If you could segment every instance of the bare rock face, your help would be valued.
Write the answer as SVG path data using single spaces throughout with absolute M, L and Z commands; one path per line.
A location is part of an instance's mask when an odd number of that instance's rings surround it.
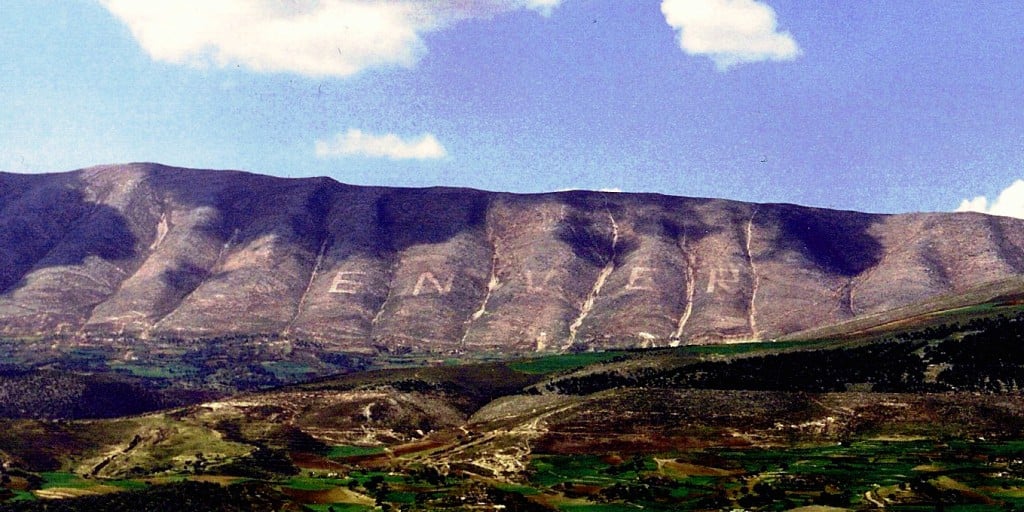
M 276 335 L 320 341 L 339 350 L 484 351 L 524 352 L 669 345 L 730 340 L 763 340 L 937 297 L 1024 272 L 1024 221 L 969 213 L 886 215 L 655 195 L 584 192 L 518 195 L 459 189 L 391 189 L 347 186 L 326 178 L 284 179 L 237 172 L 178 169 L 152 164 L 132 164 L 45 175 L 0 174 L 0 334 L 11 337 L 48 335 L 212 338 L 227 335 Z

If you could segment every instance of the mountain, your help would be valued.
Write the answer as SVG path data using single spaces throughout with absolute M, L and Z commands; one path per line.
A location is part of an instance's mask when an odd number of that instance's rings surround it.
M 223 336 L 259 335 L 316 341 L 339 351 L 527 352 L 670 345 L 737 340 L 765 340 L 824 327 L 955 294 L 1024 273 L 1024 221 L 972 213 L 870 214 L 777 204 L 751 204 L 726 200 L 580 191 L 525 195 L 448 188 L 406 189 L 349 186 L 326 178 L 286 179 L 239 172 L 182 169 L 153 164 L 130 164 L 38 175 L 0 174 L 0 335 L 11 337 L 65 336 L 77 338 L 130 337 L 140 339 L 211 338 Z

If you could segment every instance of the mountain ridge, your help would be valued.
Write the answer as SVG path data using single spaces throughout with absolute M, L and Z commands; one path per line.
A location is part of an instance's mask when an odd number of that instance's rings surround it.
M 0 173 L 0 334 L 11 337 L 50 335 L 93 337 L 120 335 L 142 339 L 257 334 L 317 340 L 341 350 L 431 351 L 557 351 L 774 338 L 902 306 L 1024 273 L 1024 220 L 965 213 L 872 214 L 777 203 L 760 204 L 665 195 L 577 191 L 519 194 L 446 187 L 408 189 L 346 185 L 329 178 L 279 178 L 238 171 L 210 171 L 128 163 L 37 176 Z

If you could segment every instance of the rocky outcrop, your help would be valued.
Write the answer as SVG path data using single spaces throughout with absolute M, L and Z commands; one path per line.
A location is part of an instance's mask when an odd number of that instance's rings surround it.
M 0 334 L 11 337 L 59 334 L 80 336 L 203 337 L 244 334 L 271 335 L 317 340 L 340 350 L 549 351 L 772 338 L 951 293 L 1024 272 L 1024 221 L 969 213 L 880 215 L 780 205 L 636 194 L 583 192 L 519 195 L 446 188 L 394 189 L 348 186 L 326 178 L 282 179 L 239 172 L 180 169 L 151 164 L 131 164 L 44 175 L 0 174 Z

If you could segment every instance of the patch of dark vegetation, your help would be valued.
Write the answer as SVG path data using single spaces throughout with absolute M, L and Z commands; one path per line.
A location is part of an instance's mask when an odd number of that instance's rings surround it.
M 324 455 L 331 451 L 331 446 L 313 437 L 299 428 L 292 426 L 283 426 L 275 430 L 267 437 L 266 442 L 270 447 L 279 447 L 290 453 L 295 452 Z
M 160 277 L 164 282 L 175 290 L 179 290 L 182 298 L 188 293 L 195 289 L 211 275 L 208 269 L 194 265 L 185 262 L 173 268 L 169 268 L 162 273 Z
M 487 503 L 495 504 L 495 509 L 499 509 L 510 512 L 549 512 L 553 509 L 528 499 L 520 493 L 504 490 L 489 486 L 486 490 Z
M 966 327 L 967 333 L 959 339 L 950 339 L 927 348 L 924 355 L 927 360 L 943 365 L 944 369 L 937 376 L 937 381 L 954 389 L 962 389 L 988 391 L 1021 390 L 1024 386 L 1024 313 L 1013 317 L 1002 317 L 985 321 L 972 321 Z
M 249 455 L 226 464 L 218 466 L 210 471 L 216 474 L 220 474 L 259 479 L 266 479 L 299 474 L 299 470 L 293 463 L 286 450 L 263 447 L 259 447 Z
M 162 396 L 148 389 L 137 380 L 114 375 L 91 375 L 67 373 L 52 371 L 33 371 L 0 377 L 0 417 L 13 418 L 58 419 L 109 418 L 136 414 L 157 410 L 172 404 Z
M 558 229 L 557 236 L 571 248 L 575 256 L 584 260 L 596 267 L 604 267 L 614 256 L 612 229 L 609 221 L 597 222 L 591 217 L 577 213 L 571 213 L 563 220 Z
M 5 446 L 4 451 L 15 458 L 14 463 L 30 471 L 55 471 L 61 467 L 61 458 L 72 451 L 81 449 L 86 443 L 67 426 L 45 422 L 30 422 L 23 420 L 0 420 L 0 445 Z
M 69 183 L 56 183 L 29 190 L 20 200 L 4 205 L 9 216 L 0 223 L 0 292 L 6 294 L 26 285 L 25 276 L 31 269 L 80 264 L 88 257 L 95 256 L 114 261 L 124 261 L 135 257 L 137 240 L 124 214 L 108 205 L 89 201 L 81 189 L 84 185 L 76 175 Z
M 524 388 L 540 381 L 543 376 L 513 370 L 507 363 L 483 363 L 476 364 L 368 371 L 334 378 L 329 378 L 295 386 L 295 389 L 314 391 L 324 390 L 345 391 L 360 388 L 388 386 L 400 391 L 426 393 L 444 396 L 451 405 L 464 414 L 471 414 L 484 405 L 500 397 L 519 392 Z
M 129 337 L 92 340 L 88 343 L 58 338 L 35 340 L 0 340 L 0 408 L 0 417 L 52 419 L 111 418 L 200 403 L 237 392 L 265 389 L 306 381 L 319 376 L 357 372 L 370 366 L 367 356 L 335 352 L 317 342 L 294 340 L 284 343 L 278 336 L 238 335 L 195 340 L 165 339 L 142 341 Z
M 964 324 L 955 323 L 896 335 L 872 343 L 761 354 L 738 355 L 720 360 L 682 361 L 675 366 L 643 365 L 627 371 L 616 369 L 555 379 L 543 385 L 546 390 L 575 395 L 585 395 L 617 387 L 639 387 L 824 392 L 854 390 L 884 392 L 916 392 L 973 391 L 1001 392 L 1022 390 L 1024 381 L 1024 312 L 1013 316 L 978 318 Z
M 777 354 L 740 358 L 730 361 L 697 363 L 682 371 L 651 377 L 651 382 L 670 387 L 687 387 L 707 389 L 728 389 L 827 392 L 845 391 L 861 384 L 874 391 L 889 392 L 925 391 L 924 376 L 927 364 L 914 352 L 923 346 L 924 342 L 874 344 L 857 348 Z
M 266 483 L 250 482 L 236 484 L 224 487 L 213 483 L 187 481 L 178 483 L 155 486 L 141 490 L 57 500 L 0 503 L 0 512 L 23 512 L 122 511 L 126 512 L 145 511 L 156 512 L 187 511 L 233 512 L 279 510 L 302 510 L 296 505 L 291 505 L 284 495 Z

